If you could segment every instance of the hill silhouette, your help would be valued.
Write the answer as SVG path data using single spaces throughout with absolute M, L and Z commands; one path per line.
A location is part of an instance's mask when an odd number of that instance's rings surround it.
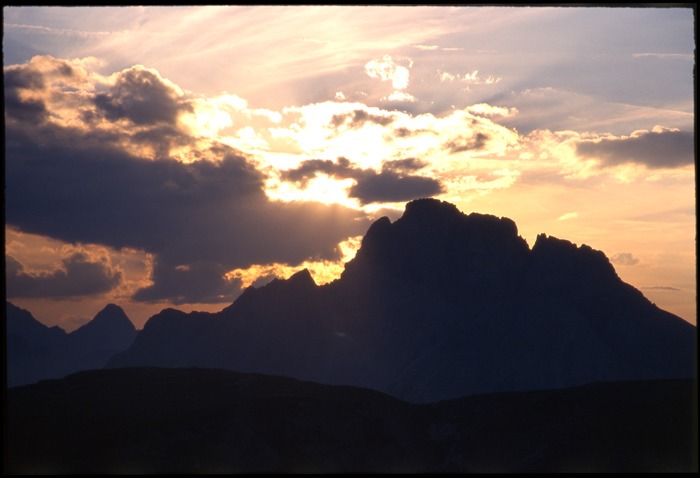
M 42 379 L 59 378 L 81 370 L 102 368 L 110 357 L 131 345 L 137 333 L 135 328 L 122 309 L 117 305 L 109 304 L 103 309 L 89 322 L 71 333 L 67 333 L 59 327 L 48 327 L 36 320 L 29 311 L 20 308 L 6 301 L 7 365 L 7 383 L 10 387 L 32 383 Z
M 689 380 L 599 383 L 565 390 L 505 393 L 475 396 L 427 405 L 414 405 L 371 390 L 303 382 L 287 378 L 209 369 L 174 369 L 138 368 L 82 372 L 68 377 L 10 389 L 7 395 L 7 439 L 4 467 L 7 474 L 280 473 L 443 472 L 697 472 L 697 427 L 696 386 Z
M 107 367 L 205 367 L 285 376 L 314 382 L 371 388 L 410 402 L 425 403 L 484 393 L 564 388 L 601 381 L 640 380 L 696 377 L 696 328 L 651 303 L 638 290 L 620 280 L 604 253 L 541 233 L 531 249 L 519 235 L 513 220 L 475 213 L 464 215 L 454 205 L 431 198 L 409 202 L 402 217 L 392 223 L 388 218 L 379 219 L 369 229 L 355 258 L 347 263 L 340 280 L 318 287 L 306 269 L 285 280 L 275 280 L 263 287 L 247 289 L 233 304 L 218 313 L 188 313 L 167 309 L 149 319 L 131 347 L 111 358 Z

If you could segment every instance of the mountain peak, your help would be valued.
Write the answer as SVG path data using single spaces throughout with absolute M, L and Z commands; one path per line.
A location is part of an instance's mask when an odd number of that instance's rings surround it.
M 286 280 L 289 285 L 293 284 L 297 285 L 301 287 L 308 286 L 317 286 L 310 272 L 306 267 L 304 269 L 295 273 Z
M 418 199 L 407 204 L 403 215 L 393 223 L 386 217 L 377 220 L 369 229 L 355 258 L 347 263 L 342 278 L 354 277 L 358 281 L 366 281 L 369 277 L 389 275 L 419 282 L 432 281 L 450 286 L 467 277 L 474 279 L 490 277 L 502 277 L 505 270 L 522 261 L 529 251 L 527 244 L 518 234 L 517 226 L 511 219 L 475 213 L 465 215 L 453 204 L 435 199 Z
M 106 305 L 103 309 L 96 314 L 92 322 L 98 321 L 99 322 L 111 322 L 118 323 L 120 322 L 126 324 L 126 322 L 131 323 L 123 309 L 119 306 L 115 304 L 111 303 Z
M 409 203 L 402 217 L 393 222 L 383 217 L 370 226 L 354 259 L 348 262 L 339 281 L 317 287 L 308 270 L 302 270 L 285 280 L 277 279 L 260 288 L 249 287 L 233 304 L 209 319 L 186 314 L 159 327 L 150 327 L 159 316 L 150 319 L 133 347 L 111 361 L 111 367 L 146 365 L 230 368 L 240 371 L 284 375 L 300 379 L 373 388 L 409 401 L 424 402 L 492 392 L 560 388 L 599 381 L 686 377 L 694 375 L 695 328 L 683 320 L 653 306 L 639 291 L 621 281 L 603 252 L 542 234 L 531 251 L 511 219 L 476 213 L 464 214 L 451 204 L 428 198 Z
M 411 201 L 406 205 L 403 217 L 407 220 L 411 219 L 415 217 L 432 216 L 439 215 L 445 217 L 453 216 L 456 217 L 464 215 L 454 204 L 436 199 L 432 198 L 424 198 Z
M 122 308 L 115 304 L 109 304 L 97 313 L 91 321 L 76 330 L 70 334 L 73 339 L 86 340 L 112 341 L 114 340 L 128 344 L 136 334 L 136 329 Z

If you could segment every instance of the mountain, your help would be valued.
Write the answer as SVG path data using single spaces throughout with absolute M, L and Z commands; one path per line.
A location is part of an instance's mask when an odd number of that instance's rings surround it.
M 29 311 L 20 308 L 6 301 L 7 359 L 7 382 L 10 387 L 32 383 L 42 379 L 57 378 L 82 370 L 102 368 L 110 357 L 130 346 L 136 335 L 136 329 L 121 308 L 110 303 L 89 322 L 75 331 L 68 333 L 56 326 L 49 328 L 35 319 Z
M 62 376 L 69 372 L 64 362 L 61 345 L 65 343 L 67 335 L 64 330 L 58 327 L 48 327 L 36 320 L 29 311 L 17 307 L 8 301 L 6 307 L 7 379 L 8 386 L 31 383 L 41 378 L 57 377 Z
M 285 280 L 276 280 L 261 288 L 249 288 L 232 304 L 218 313 L 185 313 L 169 308 L 150 318 L 130 348 L 109 359 L 108 368 L 143 366 L 172 367 L 206 367 L 286 376 L 315 382 L 371 388 L 410 402 L 423 403 L 485 393 L 563 388 L 602 381 L 690 378 L 696 375 L 696 328 L 648 301 L 638 290 L 620 280 L 604 253 L 541 233 L 530 250 L 513 220 L 475 213 L 464 215 L 454 205 L 429 198 L 409 202 L 402 217 L 392 223 L 388 218 L 379 219 L 368 229 L 356 257 L 347 263 L 341 278 L 329 284 L 317 287 L 308 271 L 302 271 Z
M 4 471 L 8 474 L 157 474 L 242 473 L 314 473 L 615 472 L 697 472 L 697 385 L 688 380 L 599 383 L 563 390 L 490 394 L 425 405 L 410 404 L 375 391 L 360 388 L 324 385 L 268 375 L 246 374 L 222 370 L 136 368 L 82 372 L 59 380 L 49 380 L 8 390 Z

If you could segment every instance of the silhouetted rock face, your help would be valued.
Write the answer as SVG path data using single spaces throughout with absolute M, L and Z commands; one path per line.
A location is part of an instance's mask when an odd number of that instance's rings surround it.
M 68 372 L 62 357 L 61 349 L 66 339 L 66 332 L 57 327 L 48 327 L 36 320 L 29 311 L 20 308 L 9 302 L 6 303 L 7 363 L 7 381 L 9 386 L 30 383 L 42 378 L 62 376 Z
M 393 223 L 382 217 L 370 227 L 355 258 L 347 264 L 340 280 L 317 287 L 307 270 L 260 288 L 247 290 L 238 300 L 218 314 L 159 314 L 150 320 L 131 348 L 110 360 L 109 367 L 148 365 L 213 367 L 281 375 L 324 383 L 353 385 L 377 389 L 408 401 L 429 402 L 480 393 L 560 388 L 600 381 L 693 377 L 695 373 L 695 327 L 653 305 L 639 291 L 621 281 L 603 252 L 540 234 L 531 251 L 510 219 L 478 214 L 464 215 L 453 205 L 430 198 L 409 203 L 403 216 Z
M 26 384 L 49 378 L 59 378 L 71 373 L 82 370 L 102 368 L 110 357 L 130 346 L 136 336 L 136 330 L 122 309 L 114 304 L 110 304 L 97 314 L 91 321 L 80 328 L 68 334 L 59 327 L 47 327 L 35 319 L 30 312 L 17 307 L 10 302 L 6 302 L 7 346 L 7 373 L 8 387 Z
M 108 344 L 108 347 L 122 350 L 132 344 L 136 334 L 136 329 L 132 323 L 128 318 L 122 308 L 114 304 L 108 304 L 105 308 L 98 312 L 92 320 L 70 334 L 73 340 L 88 343 L 97 343 Z
M 464 215 L 452 204 L 432 199 L 425 199 L 409 203 L 403 216 L 393 224 L 385 217 L 374 223 L 367 233 L 355 258 L 347 264 L 342 279 L 351 282 L 359 282 L 378 277 L 386 279 L 436 284 L 444 288 L 463 287 L 469 285 L 481 287 L 506 280 L 521 266 L 529 251 L 526 242 L 518 236 L 516 224 L 510 219 L 478 214 Z

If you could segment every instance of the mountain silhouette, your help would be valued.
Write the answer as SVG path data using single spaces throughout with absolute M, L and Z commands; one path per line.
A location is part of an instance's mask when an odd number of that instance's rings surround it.
M 10 389 L 7 394 L 7 439 L 4 469 L 7 474 L 339 473 L 590 472 L 697 472 L 697 408 L 693 380 L 678 380 L 607 382 L 560 390 L 502 393 L 467 397 L 433 404 L 410 404 L 375 391 L 353 387 L 323 385 L 280 377 L 210 369 L 176 369 L 134 368 L 80 372 L 68 377 Z
M 451 204 L 433 199 L 408 202 L 403 216 L 392 223 L 388 218 L 379 219 L 370 227 L 355 258 L 347 263 L 340 279 L 318 287 L 307 270 L 259 288 L 250 287 L 232 304 L 218 313 L 185 313 L 169 308 L 150 318 L 129 349 L 111 357 L 108 368 L 143 366 L 174 367 L 206 367 L 286 376 L 323 383 L 371 388 L 410 402 L 425 403 L 484 393 L 562 388 L 602 381 L 662 379 L 696 377 L 696 327 L 655 306 L 637 290 L 620 279 L 604 253 L 541 233 L 531 250 L 512 220 L 474 213 L 466 215 Z
M 7 382 L 10 387 L 32 383 L 43 379 L 58 378 L 82 370 L 102 368 L 110 357 L 130 346 L 136 335 L 136 329 L 120 307 L 113 304 L 108 305 L 89 322 L 73 332 L 68 333 L 56 326 L 49 328 L 35 319 L 29 311 L 20 308 L 6 301 L 7 361 Z

